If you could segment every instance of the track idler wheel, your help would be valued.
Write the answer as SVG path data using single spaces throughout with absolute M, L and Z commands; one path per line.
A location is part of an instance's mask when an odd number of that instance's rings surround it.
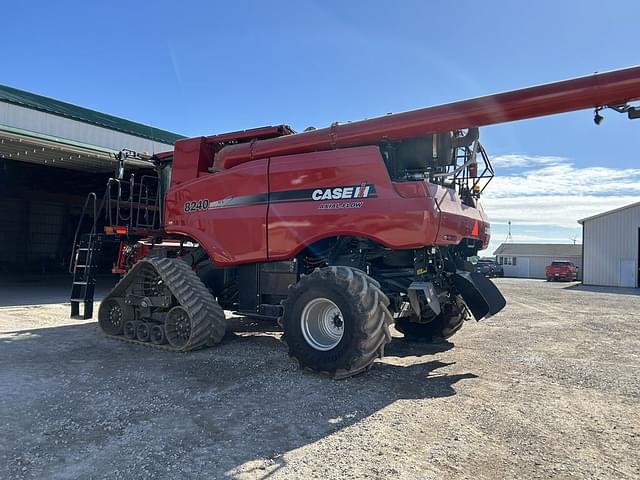
M 149 323 L 144 322 L 140 322 L 137 327 L 136 330 L 136 337 L 138 341 L 147 342 L 148 342 L 150 338 L 150 334 L 151 326 Z
M 120 299 L 113 298 L 105 301 L 101 304 L 98 317 L 98 322 L 101 329 L 108 335 L 122 335 L 124 330 L 124 326 L 128 319 L 130 319 L 133 314 L 133 309 L 129 306 L 124 304 Z
M 150 330 L 150 340 L 153 344 L 158 345 L 167 344 L 167 339 L 165 333 L 165 329 L 163 325 L 153 325 Z
M 131 320 L 133 321 L 127 321 L 124 325 L 124 336 L 129 339 L 134 340 L 137 338 L 137 329 L 139 324 L 144 323 L 140 321 L 135 321 Z

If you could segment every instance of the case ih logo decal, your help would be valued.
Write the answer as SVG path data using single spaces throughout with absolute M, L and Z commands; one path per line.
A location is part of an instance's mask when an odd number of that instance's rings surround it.
M 311 196 L 313 201 L 331 200 L 352 199 L 375 197 L 376 196 L 375 187 L 374 185 L 369 185 L 364 182 L 359 185 L 336 187 L 324 189 L 314 189 Z
M 375 185 L 362 182 L 361 184 L 326 188 L 291 190 L 225 198 L 216 200 L 202 199 L 184 202 L 184 213 L 194 213 L 200 211 L 245 205 L 271 203 L 303 202 L 307 201 L 320 202 L 319 209 L 332 209 L 361 208 L 364 203 L 361 199 L 377 197 Z M 353 200 L 344 202 L 332 202 L 336 200 Z M 331 203 L 324 203 L 331 200 Z

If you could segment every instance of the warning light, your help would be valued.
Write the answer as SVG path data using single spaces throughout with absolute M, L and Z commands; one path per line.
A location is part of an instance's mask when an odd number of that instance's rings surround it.
M 479 225 L 478 221 L 475 221 L 471 234 L 473 236 L 478 236 L 479 234 Z

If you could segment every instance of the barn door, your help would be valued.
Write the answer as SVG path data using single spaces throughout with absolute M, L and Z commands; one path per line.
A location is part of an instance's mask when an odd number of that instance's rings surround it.
M 517 276 L 523 278 L 530 278 L 530 259 L 527 257 L 517 257 Z
M 635 275 L 636 265 L 636 261 L 632 259 L 621 259 L 619 262 L 620 267 L 619 270 L 619 287 L 635 287 L 636 283 Z

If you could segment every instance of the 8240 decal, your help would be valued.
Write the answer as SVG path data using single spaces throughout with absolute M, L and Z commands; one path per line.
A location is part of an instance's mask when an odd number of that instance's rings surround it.
M 184 209 L 185 213 L 196 212 L 196 211 L 205 210 L 209 208 L 209 199 L 199 199 L 201 200 L 187 201 L 184 205 Z

